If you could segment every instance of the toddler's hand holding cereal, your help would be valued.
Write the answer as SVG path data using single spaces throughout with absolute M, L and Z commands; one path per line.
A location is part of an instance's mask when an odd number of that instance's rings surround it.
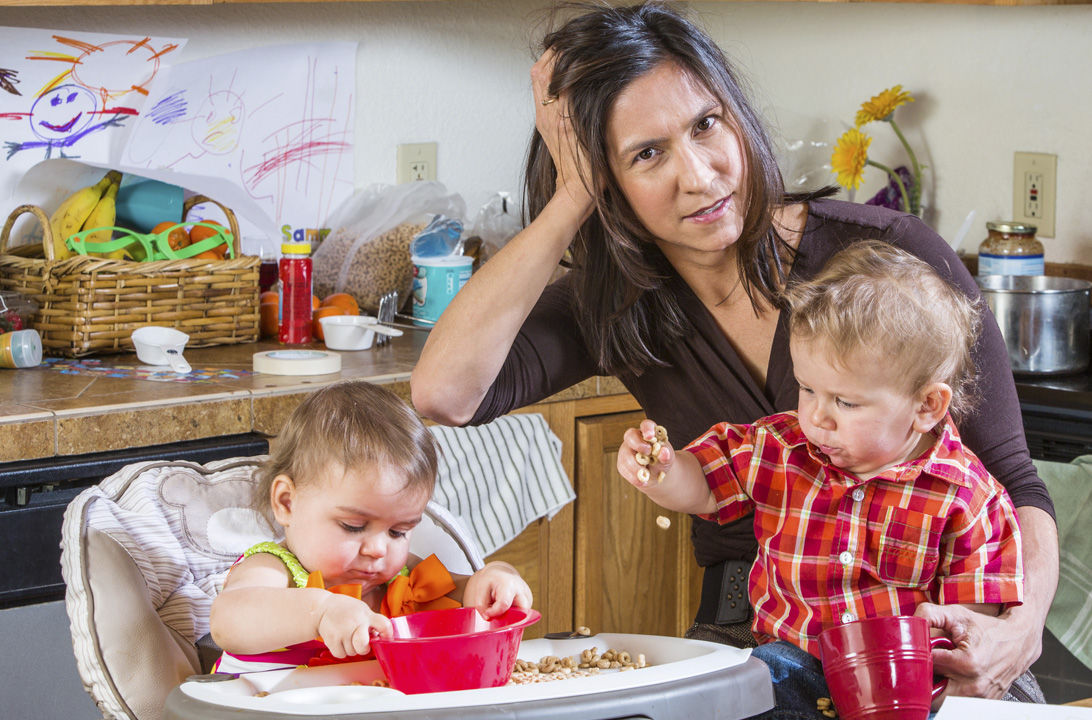
M 532 593 L 530 588 L 517 571 L 508 563 L 496 561 L 487 564 L 468 579 L 463 595 L 463 606 L 478 608 L 484 618 L 489 619 L 503 614 L 513 606 L 529 609 L 532 603 Z
M 329 592 L 329 597 L 324 599 L 319 608 L 321 613 L 318 623 L 318 634 L 335 658 L 342 658 L 353 655 L 366 655 L 370 649 L 370 636 L 372 631 L 385 638 L 390 638 L 394 632 L 389 619 L 371 610 L 366 602 L 344 595 Z
M 666 429 L 645 418 L 638 428 L 630 428 L 625 433 L 617 457 L 617 469 L 624 479 L 640 489 L 662 482 L 676 456 L 667 439 Z

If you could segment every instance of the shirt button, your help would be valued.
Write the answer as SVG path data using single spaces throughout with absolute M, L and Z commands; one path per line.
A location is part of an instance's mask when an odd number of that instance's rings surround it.
M 847 611 L 841 614 L 841 619 L 842 623 L 848 623 L 853 622 L 856 618 L 855 614 L 851 612 Z
M 841 564 L 847 566 L 851 564 L 853 560 L 853 555 L 848 551 L 843 551 L 839 556 L 839 560 Z
M 852 496 L 855 501 L 859 502 L 864 499 L 865 493 L 864 489 L 859 487 L 853 490 Z

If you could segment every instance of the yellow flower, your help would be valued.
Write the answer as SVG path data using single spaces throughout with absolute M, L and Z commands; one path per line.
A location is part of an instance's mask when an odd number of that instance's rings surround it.
M 870 122 L 886 120 L 890 117 L 896 108 L 906 103 L 915 101 L 909 92 L 904 92 L 899 84 L 885 90 L 863 103 L 856 116 L 856 124 L 858 128 Z
M 856 190 L 861 184 L 871 138 L 855 128 L 850 128 L 837 140 L 831 159 L 831 168 L 836 173 L 838 183 L 844 187 Z

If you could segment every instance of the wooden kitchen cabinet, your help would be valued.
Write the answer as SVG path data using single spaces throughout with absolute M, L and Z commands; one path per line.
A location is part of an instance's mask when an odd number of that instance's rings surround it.
M 615 469 L 615 455 L 625 428 L 636 425 L 643 416 L 635 400 L 627 394 L 539 404 L 518 412 L 541 412 L 563 445 L 562 463 L 573 482 L 577 497 L 550 520 L 535 521 L 510 543 L 487 559 L 511 562 L 529 583 L 543 619 L 525 633 L 525 637 L 540 637 L 547 632 L 570 630 L 583 625 L 597 632 L 620 632 L 680 636 L 691 624 L 700 592 L 701 573 L 693 558 L 689 535 L 689 517 L 662 510 L 619 477 Z M 669 529 L 661 529 L 655 521 L 661 514 L 672 520 Z
M 641 411 L 577 419 L 576 425 L 577 445 L 574 593 L 574 613 L 577 624 L 602 632 L 681 636 L 691 625 L 700 595 L 700 572 L 693 556 L 689 535 L 689 516 L 664 510 L 619 476 L 616 467 L 617 450 L 625 429 L 636 426 L 645 416 Z M 667 529 L 656 524 L 660 515 L 671 520 Z

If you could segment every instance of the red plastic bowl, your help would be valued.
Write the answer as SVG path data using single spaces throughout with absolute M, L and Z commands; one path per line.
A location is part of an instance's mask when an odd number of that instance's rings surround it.
M 539 611 L 513 607 L 503 615 L 490 620 L 483 619 L 475 608 L 459 608 L 421 612 L 391 619 L 394 630 L 393 639 L 372 638 L 371 646 L 392 687 L 407 694 L 461 690 L 502 686 L 509 681 L 524 629 L 541 619 Z

